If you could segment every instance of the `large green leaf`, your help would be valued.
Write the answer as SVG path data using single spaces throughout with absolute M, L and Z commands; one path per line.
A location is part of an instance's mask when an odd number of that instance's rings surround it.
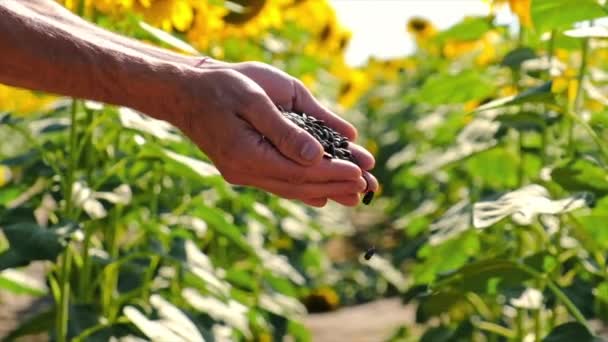
M 568 28 L 577 22 L 602 17 L 607 15 L 606 11 L 600 6 L 596 0 L 533 0 L 531 3 L 531 14 L 534 26 L 537 31 L 541 33 L 555 29 L 561 29 Z
M 455 291 L 447 291 L 443 292 L 436 292 L 419 298 L 419 305 L 416 314 L 416 322 L 425 322 L 434 317 L 444 314 L 452 313 L 456 314 L 470 311 L 470 307 L 464 295 L 464 293 Z
M 482 37 L 487 32 L 492 29 L 492 25 L 491 18 L 487 17 L 469 17 L 442 32 L 436 37 L 437 40 L 442 41 L 456 40 L 461 41 L 476 40 Z
M 463 103 L 472 100 L 487 98 L 494 93 L 495 85 L 493 81 L 476 71 L 468 70 L 455 75 L 440 74 L 429 77 L 417 93 L 417 99 L 421 102 L 433 105 Z
M 237 226 L 231 223 L 223 216 L 221 211 L 217 209 L 202 205 L 196 207 L 195 213 L 203 219 L 208 224 L 211 229 L 224 236 L 230 241 L 256 259 L 258 258 L 257 254 L 250 244 L 246 240 L 243 236 L 243 234 Z
M 479 153 L 471 157 L 465 164 L 468 171 L 473 178 L 482 181 L 484 185 L 496 189 L 508 189 L 516 186 L 518 179 L 518 157 L 512 152 L 504 148 L 495 148 L 490 150 Z
M 434 288 L 439 290 L 444 289 L 449 289 L 456 290 L 462 293 L 469 292 L 487 292 L 494 293 L 496 288 L 505 286 L 509 287 L 521 285 L 525 281 L 531 279 L 531 275 L 523 270 L 517 262 L 503 259 L 491 259 L 468 264 L 445 278 L 438 281 Z
M 55 260 L 65 247 L 66 243 L 66 236 L 64 232 L 59 232 L 55 229 L 47 229 L 33 223 L 19 223 L 1 227 L 11 247 L 0 255 L 0 270 L 27 265 L 32 261 L 37 260 Z
M 519 69 L 522 63 L 527 60 L 536 58 L 537 56 L 534 50 L 528 47 L 518 47 L 505 55 L 501 63 L 502 66 L 506 66 L 512 69 Z
M 595 206 L 590 213 L 581 213 L 575 217 L 580 224 L 582 229 L 578 232 L 588 238 L 584 241 L 591 247 L 602 249 L 608 248 L 608 229 L 606 229 L 606 222 L 608 222 L 608 197 L 601 198 L 603 199 L 598 200 Z M 582 237 L 578 237 L 580 241 Z
M 465 264 L 471 256 L 475 255 L 479 252 L 480 246 L 480 242 L 476 232 L 472 231 L 468 231 L 452 239 L 446 241 L 439 245 L 433 246 L 426 244 L 418 251 L 418 257 L 425 259 L 416 265 L 415 264 L 413 273 L 416 284 L 430 283 L 436 278 L 438 274 L 456 269 Z
M 494 100 L 478 107 L 475 111 L 478 112 L 490 109 L 522 104 L 527 103 L 548 103 L 553 102 L 554 98 L 552 91 L 551 93 L 552 80 L 539 86 L 526 90 L 519 94 Z
M 608 172 L 596 163 L 588 159 L 581 158 L 569 161 L 552 170 L 551 174 L 551 178 L 569 192 L 584 191 L 592 191 L 600 196 L 608 192 Z
M 4 290 L 19 295 L 42 296 L 47 293 L 46 289 L 35 282 L 26 275 L 16 270 L 10 270 L 0 271 L 0 290 Z
M 581 324 L 577 322 L 570 322 L 557 326 L 541 341 L 546 342 L 570 342 L 574 341 L 579 342 L 599 342 L 603 340 L 595 337 L 588 331 L 586 327 Z

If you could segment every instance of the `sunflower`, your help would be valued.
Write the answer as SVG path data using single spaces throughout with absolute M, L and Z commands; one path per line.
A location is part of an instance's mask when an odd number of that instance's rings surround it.
M 12 178 L 12 173 L 10 168 L 4 165 L 0 165 L 0 187 L 2 187 L 10 182 Z
M 571 68 L 569 68 L 560 75 L 552 79 L 551 89 L 552 93 L 565 95 L 569 105 L 573 105 L 575 100 L 579 84 L 577 76 L 577 72 Z
M 57 97 L 43 94 L 38 94 L 28 90 L 8 86 L 0 84 L 0 103 L 1 104 L 0 110 L 5 111 L 14 112 L 18 114 L 29 114 L 39 110 L 43 110 L 57 100 Z
M 335 11 L 327 1 L 296 1 L 284 7 L 283 15 L 285 21 L 293 23 L 310 33 L 314 37 L 319 37 L 321 32 L 326 29 L 327 22 L 328 23 L 336 22 L 336 18 Z
M 325 22 L 318 26 L 322 28 L 312 35 L 313 39 L 310 40 L 304 50 L 306 54 L 322 57 L 332 57 L 341 56 L 350 41 L 352 34 L 350 31 L 340 25 L 335 15 L 327 17 Z
M 331 311 L 337 309 L 340 303 L 340 298 L 338 294 L 333 288 L 326 286 L 312 290 L 302 301 L 310 313 L 319 312 L 324 312 Z
M 173 31 L 174 29 L 181 32 L 184 32 L 190 29 L 192 25 L 194 16 L 194 10 L 189 0 L 139 0 L 138 4 L 135 6 L 135 10 L 143 14 L 145 21 L 152 25 L 169 32 Z
M 442 49 L 443 56 L 448 59 L 455 59 L 467 54 L 472 54 L 476 55 L 474 60 L 477 65 L 484 66 L 492 63 L 498 58 L 496 50 L 496 45 L 501 36 L 494 31 L 489 31 L 480 38 L 475 40 L 448 40 L 443 44 Z
M 408 21 L 407 26 L 407 31 L 411 34 L 418 40 L 427 40 L 432 37 L 437 33 L 437 30 L 431 22 L 424 18 L 418 17 L 413 17 Z
M 282 9 L 286 6 L 290 4 L 292 0 L 255 0 L 249 1 L 243 0 L 233 1 L 230 3 L 238 5 L 233 8 L 228 8 L 229 11 L 223 18 L 225 25 L 221 33 L 222 39 L 233 38 L 245 38 L 260 37 L 272 29 L 277 29 L 281 27 L 283 23 Z
M 436 35 L 438 31 L 431 22 L 423 18 L 419 17 L 413 17 L 408 21 L 407 26 L 407 31 L 414 36 L 414 38 L 419 49 L 428 53 L 432 55 L 438 55 L 438 47 L 432 39 Z
M 107 14 L 114 15 L 128 11 L 132 9 L 134 4 L 135 4 L 135 0 L 95 0 L 94 5 L 95 9 L 103 13 Z
M 382 60 L 379 60 L 375 58 L 370 58 L 367 62 L 365 68 L 366 73 L 368 74 L 370 79 L 377 80 L 396 81 L 404 73 L 414 72 L 416 68 L 416 62 L 411 58 L 394 58 Z
M 338 95 L 338 103 L 345 109 L 351 108 L 370 87 L 369 76 L 364 70 L 357 69 L 346 66 L 343 62 L 341 63 L 336 62 L 331 66 L 332 70 L 330 72 L 341 80 L 341 84 Z
M 189 41 L 201 50 L 206 50 L 212 46 L 212 41 L 219 39 L 220 32 L 222 32 L 225 26 L 223 18 L 229 11 L 223 7 L 211 5 L 206 2 L 199 2 L 194 6 L 195 12 L 192 28 L 187 33 L 187 37 Z M 219 57 L 219 51 L 214 52 L 214 57 Z

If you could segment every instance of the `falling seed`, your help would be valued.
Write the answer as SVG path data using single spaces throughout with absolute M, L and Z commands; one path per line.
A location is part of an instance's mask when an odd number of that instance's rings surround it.
M 365 260 L 370 260 L 373 255 L 374 255 L 376 251 L 375 246 L 371 246 L 373 247 L 368 248 L 364 256 Z
M 374 192 L 370 191 L 369 191 L 367 192 L 366 192 L 362 200 L 363 204 L 368 205 L 370 204 L 374 196 Z

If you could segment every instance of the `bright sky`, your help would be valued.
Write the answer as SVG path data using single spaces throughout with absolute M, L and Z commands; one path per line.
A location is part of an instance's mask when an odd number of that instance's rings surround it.
M 432 21 L 436 27 L 441 29 L 446 28 L 458 22 L 466 15 L 483 15 L 488 13 L 488 4 L 480 0 L 329 0 L 335 9 L 341 23 L 353 32 L 353 36 L 346 54 L 347 62 L 352 65 L 362 64 L 371 55 L 382 58 L 405 55 L 413 51 L 414 44 L 406 30 L 406 24 L 409 18 L 416 16 L 422 16 Z

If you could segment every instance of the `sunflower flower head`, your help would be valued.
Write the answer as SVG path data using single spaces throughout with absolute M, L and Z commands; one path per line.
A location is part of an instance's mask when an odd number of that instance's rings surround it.
M 2 187 L 10 182 L 12 178 L 12 174 L 11 169 L 4 165 L 0 165 L 0 187 Z
M 142 13 L 146 21 L 152 25 L 169 32 L 176 30 L 182 32 L 189 30 L 193 23 L 194 12 L 189 0 L 140 0 L 135 9 L 139 12 Z
M 423 40 L 427 40 L 432 37 L 437 33 L 437 30 L 431 22 L 424 18 L 420 17 L 413 17 L 408 21 L 407 26 L 407 31 L 414 36 L 417 40 L 421 39 Z

